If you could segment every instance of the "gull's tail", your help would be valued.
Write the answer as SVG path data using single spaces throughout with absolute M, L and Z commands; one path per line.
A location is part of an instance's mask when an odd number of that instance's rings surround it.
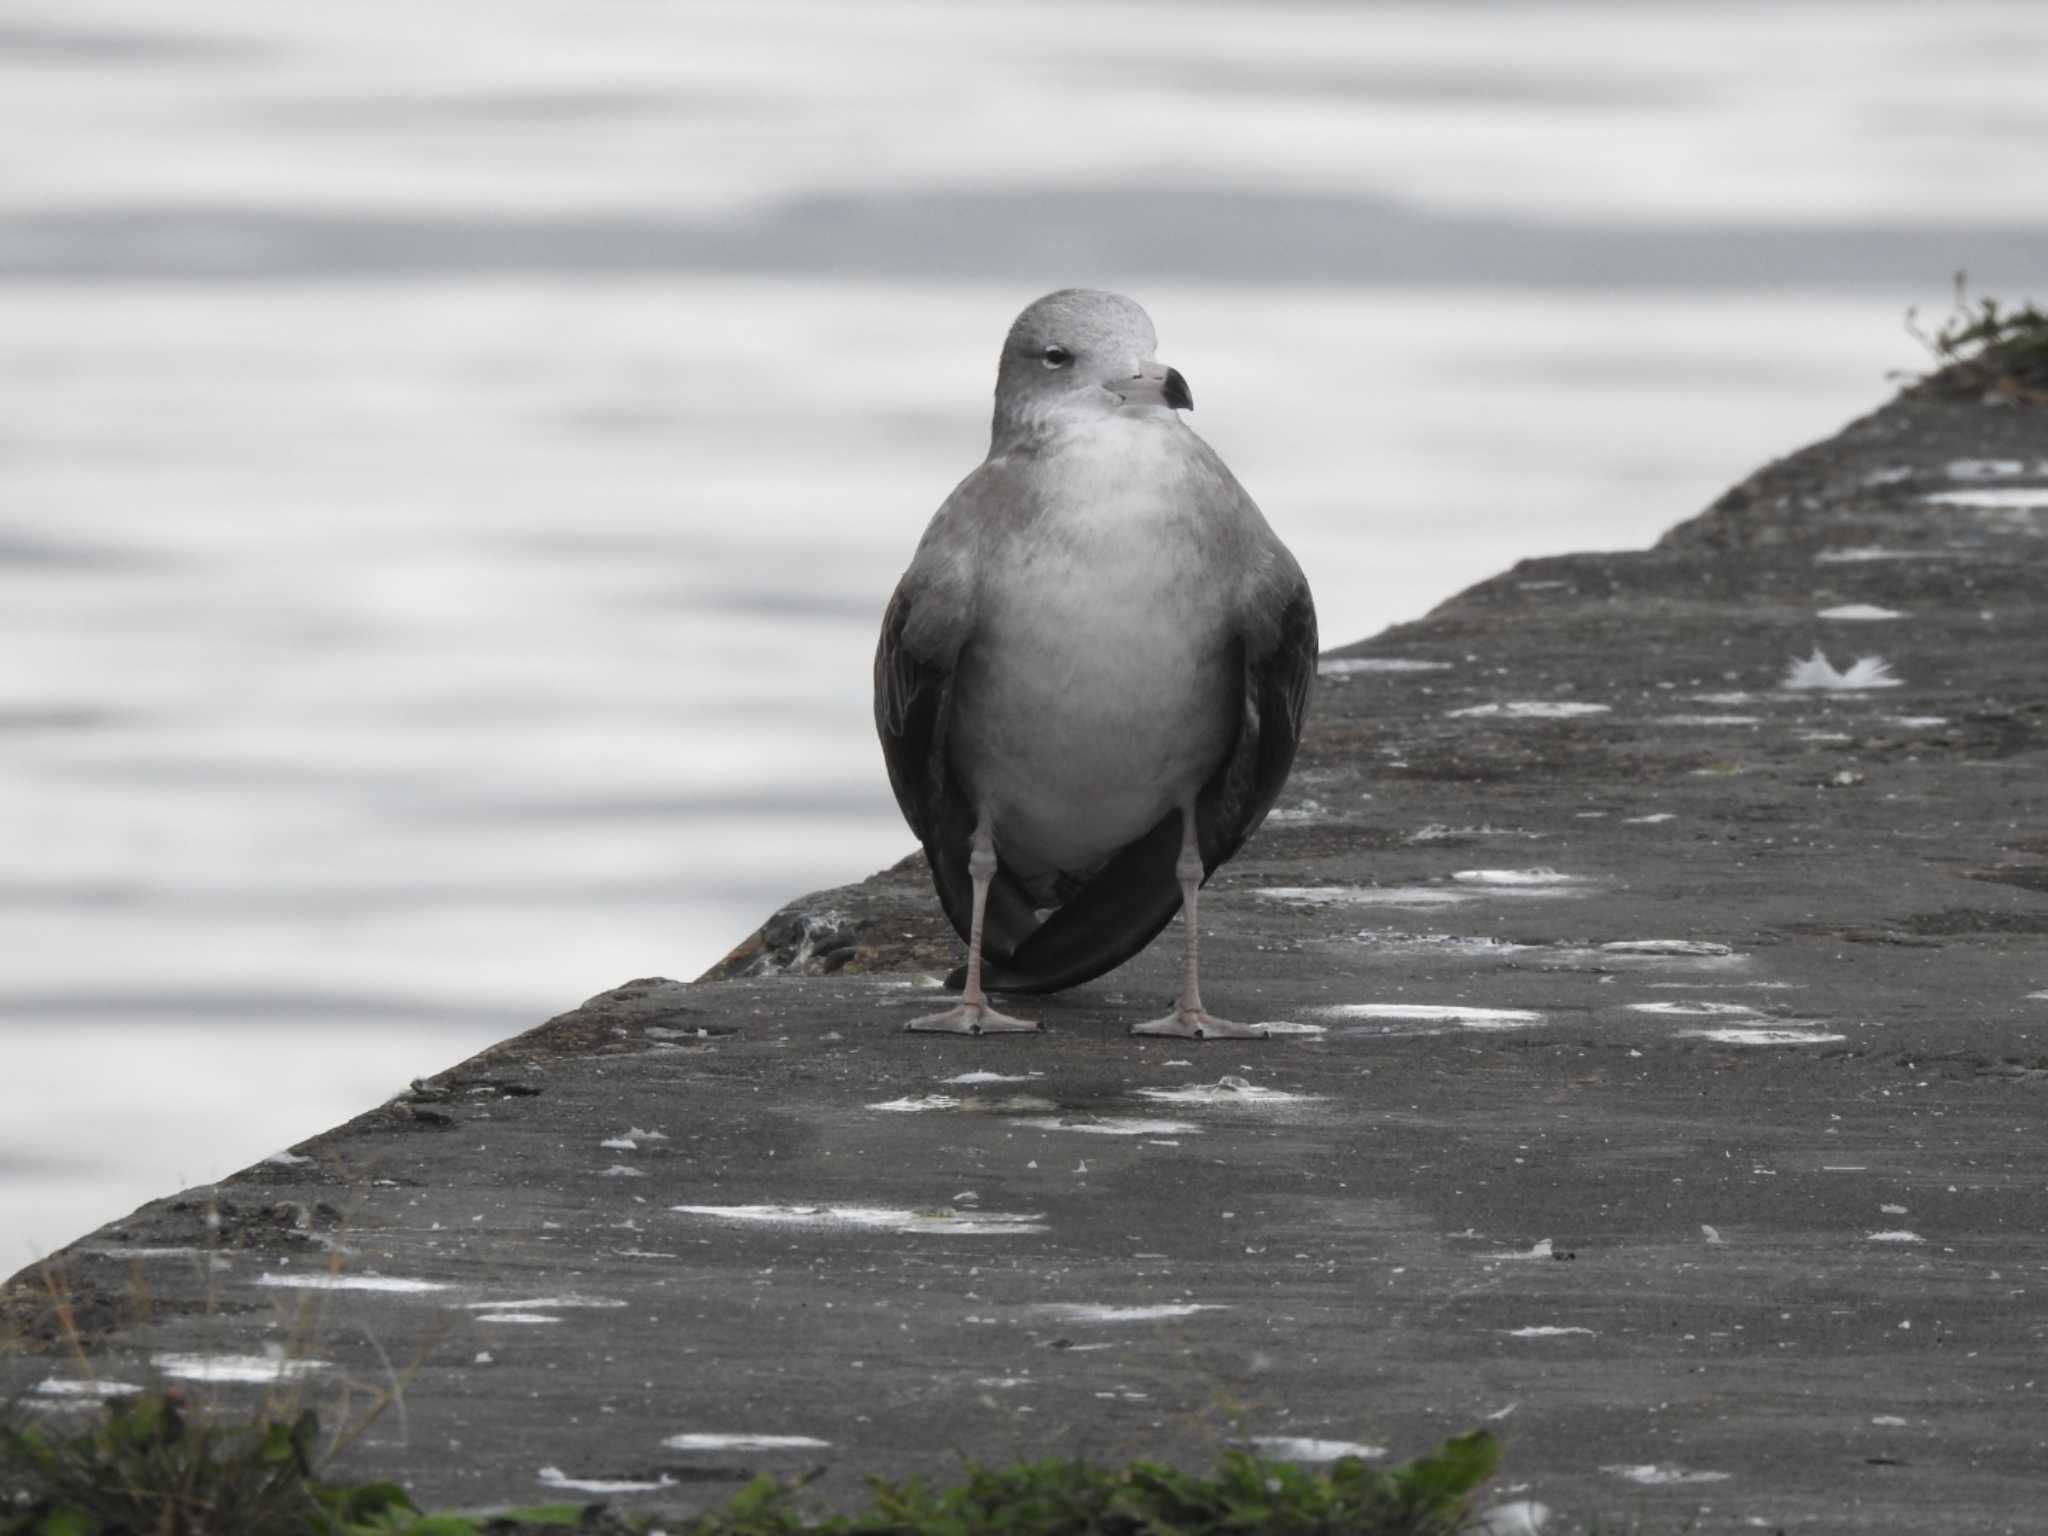
M 1002 942 L 994 943 L 996 922 L 985 922 L 982 980 L 988 991 L 1038 993 L 1052 992 L 1086 982 L 1118 966 L 1148 946 L 1181 908 L 1181 895 L 1176 869 L 1181 843 L 1181 812 L 1169 811 L 1151 831 L 1127 846 L 1041 924 L 1018 936 L 1013 920 L 1003 924 Z M 957 991 L 965 985 L 964 965 L 948 976 L 947 985 Z M 992 889 L 991 920 L 996 905 Z

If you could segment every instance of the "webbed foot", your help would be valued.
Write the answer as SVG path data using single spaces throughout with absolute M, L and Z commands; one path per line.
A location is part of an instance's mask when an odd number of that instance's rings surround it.
M 1219 1019 L 1198 1006 L 1193 1008 L 1177 1006 L 1172 1012 L 1161 1018 L 1136 1024 L 1131 1027 L 1130 1034 L 1196 1039 L 1266 1039 L 1269 1034 L 1263 1026 L 1247 1026 Z
M 1005 1015 L 986 1002 L 972 1003 L 964 1001 L 951 1009 L 911 1020 L 905 1026 L 906 1031 L 952 1033 L 974 1035 L 998 1033 L 1042 1033 L 1039 1022 Z

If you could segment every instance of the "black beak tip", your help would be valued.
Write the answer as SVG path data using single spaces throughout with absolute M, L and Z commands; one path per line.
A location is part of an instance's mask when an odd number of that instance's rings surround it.
M 1163 393 L 1165 403 L 1175 409 L 1189 410 L 1193 409 L 1193 398 L 1187 382 L 1177 369 L 1169 367 L 1166 372 Z

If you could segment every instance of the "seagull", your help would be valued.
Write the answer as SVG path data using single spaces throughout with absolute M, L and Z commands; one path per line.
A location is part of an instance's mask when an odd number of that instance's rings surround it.
M 1298 564 L 1220 458 L 1177 414 L 1194 404 L 1185 378 L 1157 361 L 1155 327 L 1139 304 L 1112 292 L 1067 288 L 1034 301 L 1011 325 L 999 359 L 990 450 L 934 515 L 886 610 L 874 668 L 876 721 L 893 793 L 926 853 L 938 898 L 968 950 L 958 1006 L 910 1022 L 908 1029 L 973 1034 L 1038 1031 L 1038 1023 L 997 1012 L 988 991 L 1042 993 L 1080 984 L 1128 960 L 1185 911 L 1184 974 L 1172 1012 L 1131 1032 L 1187 1038 L 1262 1038 L 1265 1031 L 1210 1016 L 1199 993 L 1198 889 L 1259 826 L 1281 792 L 1296 753 L 1316 669 L 1317 631 L 1311 594 Z

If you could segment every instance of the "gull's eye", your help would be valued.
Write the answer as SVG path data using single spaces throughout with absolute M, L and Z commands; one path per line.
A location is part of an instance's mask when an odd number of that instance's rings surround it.
M 1057 369 L 1067 366 L 1072 360 L 1071 352 L 1055 343 L 1044 348 L 1041 354 L 1041 360 L 1047 369 Z

